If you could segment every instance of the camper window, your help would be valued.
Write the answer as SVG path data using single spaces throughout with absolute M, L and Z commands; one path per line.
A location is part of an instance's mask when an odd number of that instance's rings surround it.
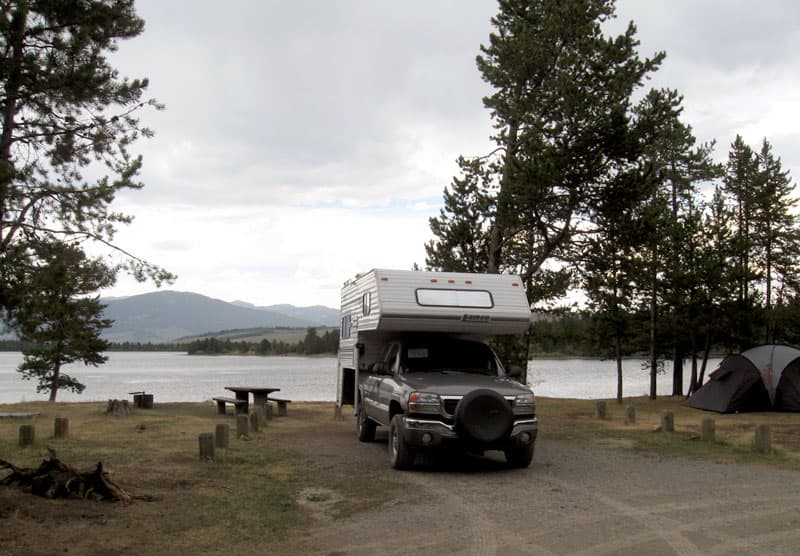
M 371 313 L 371 292 L 368 291 L 363 294 L 362 299 L 362 313 L 365 317 Z
M 416 295 L 417 303 L 422 306 L 435 306 L 454 307 L 477 308 L 493 308 L 493 300 L 490 292 L 481 290 L 477 291 L 473 290 L 437 289 L 416 289 Z
M 341 318 L 341 331 L 340 329 L 341 338 L 344 339 L 350 338 L 351 332 L 351 319 L 350 315 Z

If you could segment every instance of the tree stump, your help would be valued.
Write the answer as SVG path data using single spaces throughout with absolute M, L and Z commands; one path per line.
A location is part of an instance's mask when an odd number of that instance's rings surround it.
M 632 404 L 628 404 L 630 405 L 626 406 L 625 421 L 626 424 L 635 424 L 636 420 L 636 407 Z
M 131 411 L 131 406 L 127 400 L 121 400 L 113 399 L 108 401 L 107 407 L 105 412 L 120 416 L 125 416 L 130 415 Z
M 35 439 L 35 430 L 34 426 L 29 424 L 19 426 L 19 447 L 25 447 L 33 444 Z
M 756 425 L 755 434 L 755 451 L 764 454 L 772 454 L 771 441 L 771 429 L 769 425 L 764 424 Z
M 66 418 L 56 417 L 54 423 L 54 438 L 59 439 L 67 438 L 68 434 L 68 419 Z
M 4 460 L 0 460 L 0 469 L 9 469 L 12 473 L 0 480 L 0 485 L 22 487 L 32 494 L 49 498 L 78 498 L 115 501 L 127 501 L 131 499 L 130 495 L 114 482 L 103 468 L 102 462 L 98 462 L 94 470 L 86 472 L 79 472 L 57 459 L 55 453 L 51 450 L 50 460 L 43 461 L 37 469 L 17 467 Z
M 199 456 L 201 461 L 214 461 L 214 435 L 211 433 L 201 433 L 199 436 Z
M 237 432 L 237 438 L 247 437 L 249 431 L 248 426 L 248 416 L 243 414 L 236 416 Z
M 715 422 L 713 418 L 704 418 L 701 423 L 701 439 L 706 442 L 713 443 L 715 440 Z
M 596 404 L 596 409 L 595 414 L 597 419 L 606 419 L 607 415 L 607 406 L 605 401 L 598 401 Z
M 674 432 L 674 413 L 670 411 L 663 411 L 661 417 L 661 427 L 663 432 Z
M 228 424 L 217 424 L 215 431 L 215 444 L 217 448 L 228 448 L 230 443 L 230 428 Z

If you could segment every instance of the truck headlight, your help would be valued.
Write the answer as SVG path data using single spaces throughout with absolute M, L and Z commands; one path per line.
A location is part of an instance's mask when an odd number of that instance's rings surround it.
M 535 414 L 535 401 L 533 393 L 526 393 L 522 394 L 519 394 L 515 397 L 513 409 L 514 414 L 526 415 L 531 414 Z
M 437 394 L 424 392 L 413 392 L 409 395 L 408 402 L 408 406 L 409 412 L 431 414 L 438 414 L 440 409 L 441 401 L 440 396 Z

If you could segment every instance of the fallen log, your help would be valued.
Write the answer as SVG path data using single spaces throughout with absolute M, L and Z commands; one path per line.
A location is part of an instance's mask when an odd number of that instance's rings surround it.
M 51 459 L 43 460 L 37 469 L 18 467 L 0 458 L 0 469 L 11 470 L 10 474 L 0 480 L 0 485 L 7 486 L 19 486 L 32 494 L 49 498 L 79 498 L 97 500 L 117 501 L 130 502 L 131 496 L 113 481 L 103 469 L 102 462 L 98 462 L 93 470 L 85 472 L 80 472 L 59 460 L 51 450 Z

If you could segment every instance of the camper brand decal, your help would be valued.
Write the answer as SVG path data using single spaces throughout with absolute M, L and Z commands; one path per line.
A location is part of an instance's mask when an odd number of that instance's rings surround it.
M 465 322 L 477 322 L 486 323 L 491 322 L 491 316 L 485 315 L 463 314 L 461 320 Z

